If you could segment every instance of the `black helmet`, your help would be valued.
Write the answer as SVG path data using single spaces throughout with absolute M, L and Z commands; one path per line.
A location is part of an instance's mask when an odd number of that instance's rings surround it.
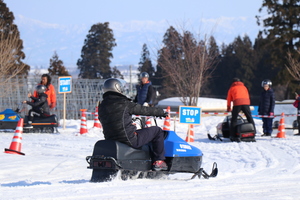
M 120 80 L 116 78 L 109 78 L 111 79 L 107 79 L 104 83 L 103 89 L 104 93 L 109 91 L 116 92 L 123 94 L 124 92 L 124 86 Z
M 38 94 L 40 94 L 45 92 L 47 88 L 45 85 L 38 85 L 37 87 L 36 85 L 36 90 Z
M 143 77 L 149 78 L 149 74 L 146 72 L 142 72 L 140 75 L 140 79 L 145 78 Z
M 238 78 L 233 78 L 233 82 L 240 82 L 242 81 Z
M 266 79 L 262 81 L 261 86 L 262 87 L 264 87 L 264 85 L 268 85 L 270 88 L 272 86 L 272 82 L 268 79 Z

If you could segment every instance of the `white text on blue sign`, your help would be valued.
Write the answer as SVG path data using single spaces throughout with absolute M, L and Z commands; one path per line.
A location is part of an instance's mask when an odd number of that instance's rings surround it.
M 60 81 L 60 86 L 65 85 L 70 85 L 70 79 L 64 79 L 66 80 L 62 79 Z
M 199 114 L 199 110 L 191 109 L 183 109 L 182 111 L 182 115 L 183 115 L 186 116 L 184 115 L 193 116 L 197 116 Z

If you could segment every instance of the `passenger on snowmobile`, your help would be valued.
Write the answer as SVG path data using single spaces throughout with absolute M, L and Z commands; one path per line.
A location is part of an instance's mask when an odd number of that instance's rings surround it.
M 139 148 L 148 143 L 151 142 L 153 147 L 153 164 L 152 169 L 158 171 L 163 170 L 167 170 L 167 166 L 165 162 L 164 149 L 164 134 L 161 128 L 156 126 L 141 129 L 137 130 L 136 126 L 132 125 L 132 115 L 141 115 L 162 117 L 166 117 L 168 113 L 166 113 L 160 108 L 143 106 L 139 104 L 133 102 L 124 95 L 123 96 L 124 87 L 121 81 L 115 78 L 110 78 L 105 81 L 103 88 L 104 92 L 103 96 L 103 100 L 100 105 L 98 110 L 99 114 L 99 119 L 103 127 L 104 136 L 106 140 L 113 140 L 121 142 L 126 144 L 134 148 Z
M 33 128 L 32 123 L 34 116 L 45 117 L 49 117 L 50 115 L 50 111 L 49 106 L 47 100 L 47 94 L 45 94 L 46 88 L 47 90 L 46 86 L 42 85 L 38 85 L 35 90 L 38 95 L 38 97 L 37 98 L 32 96 L 31 97 L 29 93 L 27 96 L 33 100 L 33 102 L 29 101 L 23 101 L 23 103 L 32 106 L 32 109 L 29 110 L 28 117 L 28 124 L 23 127 L 26 128 Z
M 260 115 L 264 115 L 273 116 L 274 114 L 275 100 L 274 93 L 271 87 L 272 83 L 270 80 L 266 79 L 264 80 L 263 80 L 261 85 L 263 88 L 263 90 L 260 97 L 260 101 L 258 109 L 258 114 Z M 272 132 L 272 126 L 273 118 L 267 117 L 263 118 L 262 117 L 263 125 L 263 135 L 260 136 L 271 136 Z
M 55 108 L 56 106 L 56 93 L 55 88 L 51 83 L 51 78 L 49 74 L 43 74 L 41 77 L 41 83 L 40 81 L 39 85 L 43 85 L 46 86 L 46 90 L 45 93 L 47 94 L 48 98 L 47 97 L 48 104 L 51 110 Z M 38 98 L 38 94 L 35 90 L 33 96 L 34 97 Z

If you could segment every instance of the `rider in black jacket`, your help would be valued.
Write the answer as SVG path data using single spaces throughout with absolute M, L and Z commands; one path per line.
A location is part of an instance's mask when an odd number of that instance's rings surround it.
M 139 148 L 147 143 L 152 142 L 153 147 L 154 161 L 153 166 L 153 170 L 167 170 L 167 166 L 164 160 L 164 135 L 162 129 L 156 126 L 141 129 L 137 130 L 136 126 L 132 124 L 132 115 L 141 115 L 163 117 L 167 116 L 163 109 L 154 107 L 147 107 L 133 102 L 124 95 L 123 96 L 124 87 L 121 81 L 115 78 L 111 78 L 106 80 L 103 87 L 104 91 L 103 100 L 99 106 L 98 113 L 99 111 L 99 119 L 103 127 L 103 131 L 105 139 L 110 140 L 115 140 L 126 144 L 134 148 Z
M 32 109 L 29 110 L 28 117 L 28 124 L 23 128 L 33 128 L 32 123 L 34 116 L 42 117 L 46 117 L 50 116 L 50 110 L 49 106 L 47 102 L 47 94 L 45 94 L 46 88 L 47 90 L 46 86 L 42 85 L 38 85 L 36 88 L 36 92 L 37 92 L 38 96 L 37 98 L 32 96 L 29 93 L 28 97 L 29 97 L 34 101 L 23 101 L 23 103 L 32 106 Z

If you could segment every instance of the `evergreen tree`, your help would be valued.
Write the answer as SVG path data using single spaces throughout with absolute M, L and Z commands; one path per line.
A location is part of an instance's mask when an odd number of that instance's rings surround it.
M 63 76 L 70 76 L 70 75 L 63 64 L 63 61 L 59 59 L 58 55 L 57 54 L 55 50 L 54 54 L 50 60 L 50 65 L 48 69 L 48 71 L 50 75 Z
M 236 70 L 238 67 L 238 61 L 235 55 L 235 52 L 233 43 L 231 43 L 227 45 L 223 43 L 221 46 L 221 59 L 212 75 L 214 80 L 212 83 L 214 89 L 213 94 L 220 98 L 226 98 L 227 94 L 227 92 L 231 84 L 233 78 L 236 77 Z
M 220 51 L 215 39 L 212 35 L 209 39 L 209 47 L 208 51 L 211 58 L 215 57 L 219 58 L 220 54 Z
M 142 52 L 141 57 L 139 64 L 138 70 L 140 73 L 145 72 L 147 72 L 149 75 L 150 79 L 154 76 L 155 72 L 155 70 L 152 64 L 150 56 L 150 53 L 148 49 L 146 44 L 144 44 L 142 48 Z M 139 74 L 138 75 L 139 77 Z
M 175 85 L 173 83 L 170 78 L 161 66 L 164 63 L 168 63 L 171 59 L 175 60 L 180 58 L 181 50 L 182 48 L 180 47 L 182 39 L 182 37 L 178 32 L 173 26 L 170 26 L 170 27 L 166 32 L 163 37 L 163 48 L 158 51 L 158 54 L 156 70 L 155 76 L 152 79 L 153 84 L 158 85 L 160 85 L 159 91 L 162 95 L 161 94 L 161 98 L 163 98 L 171 96 L 178 96 L 177 90 Z M 169 52 L 169 57 L 167 58 L 165 53 L 163 52 Z
M 113 78 L 125 79 L 124 78 L 124 77 L 121 73 L 117 68 L 116 65 L 114 68 L 113 66 L 112 77 Z
M 99 23 L 92 26 L 87 37 L 84 42 L 84 45 L 81 52 L 81 59 L 78 59 L 77 65 L 79 70 L 80 70 L 79 77 L 84 78 L 91 78 L 89 79 L 101 78 L 106 79 L 111 77 L 112 73 L 110 65 L 111 60 L 109 59 L 113 58 L 112 50 L 116 45 L 113 33 L 113 30 L 109 28 L 109 22 Z
M 299 28 L 300 24 L 300 20 L 299 16 L 300 10 L 300 0 L 284 0 L 280 1 L 276 0 L 263 0 L 263 4 L 259 11 L 262 12 L 265 8 L 267 12 L 266 18 L 257 15 L 257 23 L 262 25 L 266 28 L 258 34 L 265 35 L 268 40 L 271 47 L 271 58 L 272 64 L 276 69 L 277 73 L 277 77 L 273 83 L 286 86 L 286 93 L 285 98 L 288 98 L 291 94 L 293 90 L 292 88 L 296 87 L 289 83 L 292 77 L 288 72 L 285 66 L 288 63 L 287 58 L 287 53 L 290 52 L 295 59 L 300 59 L 299 55 L 294 51 L 300 48 L 300 32 Z
M 257 59 L 256 58 L 255 53 L 253 49 L 252 43 L 250 39 L 246 34 L 243 38 L 243 39 L 239 36 L 235 39 L 234 43 L 233 43 L 235 47 L 235 54 L 238 60 L 239 66 L 236 71 L 236 77 L 240 77 L 251 92 L 253 79 L 255 78 L 254 71 L 255 73 Z
M 217 66 L 220 61 L 221 57 L 219 48 L 214 37 L 212 35 L 209 39 L 209 43 L 208 48 L 209 59 L 214 59 Z M 214 82 L 214 78 L 208 76 L 203 78 L 207 78 L 204 82 L 203 86 L 202 87 L 202 94 L 205 95 L 210 95 L 210 96 L 215 93 L 216 89 L 214 86 L 215 86 Z M 210 69 L 212 74 L 214 73 L 212 72 L 216 70 L 214 69 Z
M 264 79 L 268 79 L 272 80 L 273 84 L 276 76 L 278 72 L 278 68 L 274 67 L 272 63 L 272 59 L 271 54 L 272 48 L 271 43 L 267 38 L 263 38 L 260 34 L 255 40 L 254 46 L 254 50 L 257 58 L 256 71 L 255 73 L 256 77 L 255 81 L 253 81 L 253 87 L 255 88 L 259 88 L 261 87 L 261 83 Z M 256 91 L 252 91 L 252 94 L 256 95 L 260 95 L 261 91 L 261 90 L 257 89 Z M 278 95 L 276 95 L 277 99 Z
M 24 64 L 22 60 L 25 59 L 25 55 L 23 51 L 23 42 L 20 38 L 20 34 L 17 25 L 14 24 L 14 18 L 15 20 L 13 13 L 9 11 L 9 9 L 3 1 L 4 0 L 0 0 L 0 28 L 1 34 L 0 38 L 1 42 L 0 48 L 4 48 L 2 49 L 4 50 L 1 49 L 1 56 L 2 56 L 6 57 L 3 59 L 5 60 L 1 59 L 1 67 L 5 68 L 4 70 L 7 74 L 8 75 L 23 74 L 27 75 L 31 67 L 25 64 Z M 13 56 L 7 56 L 2 53 L 2 50 L 6 53 L 13 54 Z M 4 43 L 7 45 L 2 45 Z M 11 60 L 6 60 L 9 58 Z M 8 63 L 7 66 L 6 65 L 5 67 L 6 63 Z
M 220 95 L 224 98 L 227 94 L 227 92 L 232 82 L 233 78 L 237 77 L 241 79 L 245 84 L 251 92 L 252 87 L 254 90 L 257 89 L 251 86 L 255 78 L 255 73 L 257 64 L 257 60 L 256 55 L 251 42 L 250 38 L 246 35 L 243 39 L 239 36 L 235 38 L 234 42 L 233 42 L 228 45 L 222 44 L 221 55 L 220 61 L 217 66 L 213 74 L 214 82 L 214 88 L 217 90 L 213 93 L 216 95 Z

